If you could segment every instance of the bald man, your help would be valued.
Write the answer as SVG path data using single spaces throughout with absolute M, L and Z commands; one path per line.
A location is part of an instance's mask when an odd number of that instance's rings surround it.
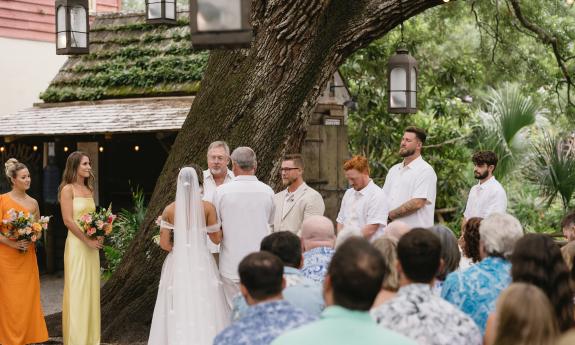
M 302 272 L 305 277 L 322 284 L 332 257 L 335 251 L 334 249 L 336 238 L 334 226 L 331 220 L 326 217 L 317 215 L 307 217 L 302 224 L 301 235 L 304 263 Z
M 401 237 L 407 233 L 411 230 L 411 227 L 407 224 L 406 223 L 399 220 L 398 220 L 390 222 L 385 229 L 385 235 L 394 239 L 397 241 L 399 241 Z

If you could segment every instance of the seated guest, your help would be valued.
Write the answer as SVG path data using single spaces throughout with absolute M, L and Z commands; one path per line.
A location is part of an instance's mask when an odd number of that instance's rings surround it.
M 457 239 L 450 229 L 442 225 L 436 225 L 428 229 L 433 233 L 439 237 L 441 244 L 441 258 L 443 261 L 443 265 L 437 272 L 434 291 L 437 295 L 441 294 L 442 285 L 448 274 L 458 269 L 461 257 Z
M 323 216 L 310 216 L 302 222 L 301 239 L 303 250 L 304 263 L 301 271 L 304 276 L 320 284 L 322 284 L 332 257 L 335 251 L 334 248 L 336 239 L 334 226 L 331 220 Z
M 494 213 L 483 220 L 480 226 L 480 254 L 482 261 L 463 271 L 456 271 L 448 275 L 443 285 L 441 296 L 448 301 L 455 305 L 461 310 L 472 317 L 483 333 L 485 329 L 487 319 L 489 315 L 495 308 L 495 303 L 501 291 L 507 287 L 511 281 L 510 271 L 511 265 L 509 260 L 516 242 L 523 236 L 523 230 L 518 220 L 511 215 Z
M 412 230 L 401 238 L 397 247 L 398 261 L 398 269 L 400 276 L 400 288 L 395 297 L 372 310 L 372 315 L 379 325 L 384 328 L 396 331 L 414 340 L 421 345 L 482 345 L 482 336 L 477 326 L 471 318 L 446 301 L 433 293 L 432 289 L 437 273 L 441 271 L 441 243 L 438 237 L 427 229 L 417 228 Z
M 575 294 L 575 241 L 572 241 L 567 244 L 561 248 L 561 252 L 564 260 L 570 273 L 570 275 L 572 286 L 573 293 Z
M 218 334 L 214 340 L 214 345 L 268 345 L 278 336 L 288 330 L 299 327 L 314 320 L 314 318 L 304 311 L 283 300 L 282 289 L 285 284 L 283 277 L 283 264 L 279 258 L 267 252 L 258 252 L 247 255 L 240 263 L 238 268 L 240 280 L 240 290 L 250 307 L 243 318 L 235 322 Z
M 514 283 L 519 282 L 530 283 L 540 288 L 546 295 L 553 307 L 560 331 L 564 332 L 575 326 L 574 314 L 573 295 L 571 288 L 570 273 L 564 261 L 559 248 L 552 238 L 544 234 L 527 234 L 517 242 L 511 260 L 512 265 L 511 272 L 512 279 Z
M 386 226 L 385 231 L 385 235 L 395 239 L 397 241 L 405 234 L 411 230 L 411 227 L 407 224 L 399 220 L 396 220 L 391 222 Z
M 305 311 L 314 316 L 319 316 L 324 308 L 324 303 L 321 289 L 321 285 L 303 276 L 300 270 L 302 266 L 302 250 L 300 240 L 298 236 L 289 231 L 281 231 L 270 234 L 263 239 L 260 246 L 261 251 L 266 251 L 280 258 L 284 266 L 284 277 L 286 285 L 283 291 L 284 299 L 293 305 Z M 233 301 L 232 315 L 232 319 L 236 320 L 244 316 L 248 308 L 245 299 L 240 296 L 236 296 Z
M 388 274 L 386 274 L 382 284 L 382 287 L 375 300 L 372 309 L 375 308 L 388 300 L 395 297 L 396 293 L 399 288 L 399 276 L 396 268 L 397 266 L 397 240 L 388 236 L 387 233 L 373 242 L 374 247 L 379 250 L 383 257 L 386 265 Z
M 534 285 L 522 283 L 513 283 L 501 293 L 497 303 L 494 321 L 495 333 L 486 333 L 484 345 L 553 345 L 555 340 L 559 333 L 555 316 L 549 300 L 541 290 Z M 490 319 L 488 328 L 491 329 L 492 317 Z
M 566 215 L 563 219 L 561 223 L 561 225 L 562 231 L 564 236 L 568 242 L 575 241 L 575 211 Z
M 479 253 L 479 244 L 480 238 L 479 231 L 479 227 L 483 218 L 473 217 L 468 220 L 462 228 L 462 232 L 459 241 L 459 245 L 463 254 L 460 263 L 460 269 L 465 269 L 478 262 L 481 260 Z
M 384 329 L 378 326 L 368 313 L 381 287 L 385 273 L 385 266 L 381 254 L 364 239 L 354 237 L 349 239 L 339 247 L 332 259 L 324 283 L 324 295 L 327 307 L 323 312 L 320 320 L 295 330 L 289 332 L 277 338 L 272 344 L 277 345 L 316 345 L 320 344 L 339 345 L 359 344 L 364 345 L 388 344 L 399 345 L 416 345 L 414 342 L 392 331 Z

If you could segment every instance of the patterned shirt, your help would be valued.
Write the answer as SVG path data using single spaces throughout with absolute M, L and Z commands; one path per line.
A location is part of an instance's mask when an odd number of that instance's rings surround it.
M 214 338 L 214 345 L 268 345 L 277 337 L 287 331 L 301 326 L 315 320 L 316 319 L 304 311 L 293 306 L 285 300 L 278 300 L 280 301 L 265 302 L 254 305 L 248 309 L 244 317 L 233 323 Z
M 318 283 L 322 284 L 328 269 L 329 264 L 333 255 L 336 251 L 332 248 L 328 247 L 318 247 L 312 249 L 308 251 L 303 253 L 304 259 L 304 264 L 301 270 L 304 276 Z
M 443 286 L 441 296 L 456 306 L 471 317 L 479 327 L 484 334 L 488 315 L 495 310 L 495 304 L 500 292 L 506 288 L 511 282 L 510 270 L 511 265 L 507 260 L 496 257 L 487 257 L 480 262 L 463 271 L 457 271 L 448 275 Z
M 459 310 L 454 306 L 434 294 L 429 284 L 418 284 L 414 283 L 400 288 L 396 296 L 372 311 L 372 316 L 380 326 L 397 332 L 416 341 L 421 345 L 481 345 L 483 341 L 479 328 L 469 316 Z
M 286 286 L 282 293 L 285 300 L 294 306 L 301 309 L 311 315 L 319 317 L 325 307 L 322 292 L 322 286 L 303 276 L 300 270 L 286 266 L 284 268 L 284 278 L 286 282 Z M 246 302 L 241 294 L 237 294 L 232 301 L 232 322 L 243 318 L 250 306 Z

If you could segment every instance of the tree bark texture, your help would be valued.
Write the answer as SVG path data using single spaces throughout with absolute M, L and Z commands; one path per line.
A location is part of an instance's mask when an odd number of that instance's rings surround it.
M 195 162 L 205 166 L 207 145 L 214 140 L 226 140 L 232 149 L 238 146 L 250 146 L 255 150 L 258 160 L 257 176 L 274 187 L 278 185 L 279 159 L 284 153 L 299 152 L 306 133 L 305 128 L 322 90 L 339 65 L 353 52 L 385 34 L 403 21 L 443 2 L 438 0 L 252 0 L 252 19 L 254 38 L 250 49 L 212 52 L 202 82 L 202 87 L 174 144 L 153 192 L 145 222 L 125 255 L 122 263 L 110 280 L 105 284 L 102 294 L 102 336 L 105 341 L 135 341 L 147 337 L 154 307 L 161 268 L 165 255 L 151 240 L 157 229 L 154 225 L 154 220 L 166 205 L 174 199 L 176 178 L 179 168 L 191 162 Z M 150 156 L 150 165 L 155 163 Z

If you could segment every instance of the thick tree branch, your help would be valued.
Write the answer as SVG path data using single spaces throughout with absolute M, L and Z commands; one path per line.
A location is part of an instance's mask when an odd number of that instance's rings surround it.
M 528 20 L 523 14 L 518 0 L 508 0 L 512 7 L 516 17 L 523 26 L 537 35 L 537 36 L 543 43 L 551 46 L 558 65 L 567 83 L 567 101 L 570 106 L 575 106 L 575 103 L 572 102 L 570 96 L 571 87 L 575 86 L 572 78 L 565 63 L 565 60 L 562 56 L 560 51 L 559 40 L 553 35 L 548 33 L 542 28 Z

